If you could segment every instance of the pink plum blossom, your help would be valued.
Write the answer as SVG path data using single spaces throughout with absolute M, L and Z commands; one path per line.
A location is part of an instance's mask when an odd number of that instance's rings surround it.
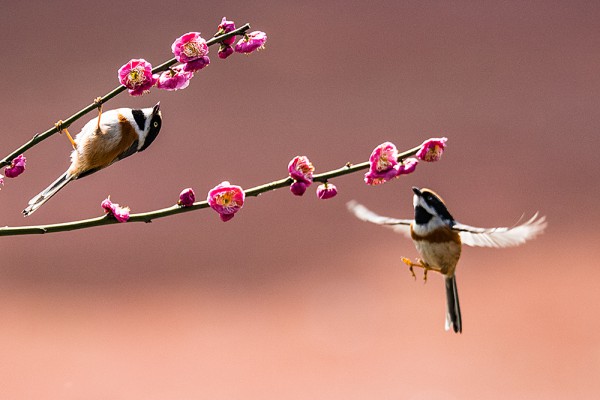
M 4 185 L 4 178 L 3 180 L 4 176 L 2 175 L 0 175 L 0 185 Z
M 132 59 L 118 70 L 118 76 L 121 84 L 128 88 L 129 94 L 133 96 L 140 96 L 150 91 L 150 88 L 156 84 L 157 80 L 156 76 L 153 76 L 152 71 L 152 65 L 143 59 Z
M 396 146 L 390 142 L 384 142 L 373 150 L 369 160 L 370 166 L 369 170 L 365 175 L 364 181 L 370 185 L 379 185 L 397 176 L 398 172 L 397 165 L 398 167 L 398 152 Z
M 176 39 L 172 45 L 172 51 L 178 62 L 186 63 L 194 61 L 205 56 L 209 53 L 209 49 L 205 39 L 201 37 L 199 32 L 189 32 Z
M 101 203 L 102 208 L 104 209 L 106 213 L 112 216 L 119 222 L 126 222 L 130 217 L 130 211 L 129 207 L 121 207 L 116 203 L 112 203 L 110 196 Z
M 416 153 L 416 157 L 421 160 L 428 162 L 438 161 L 441 157 L 446 146 L 447 137 L 443 137 L 441 138 L 432 138 L 425 141 L 423 143 L 420 150 Z
M 21 154 L 12 160 L 11 165 L 5 168 L 4 174 L 8 178 L 15 178 L 21 174 L 25 171 L 26 161 L 26 157 Z
M 302 182 L 308 185 L 312 184 L 313 174 L 315 169 L 309 159 L 305 156 L 297 156 L 292 159 L 288 165 L 288 169 L 289 175 L 294 180 Z
M 184 67 L 181 65 L 173 67 L 168 70 L 161 73 L 158 77 L 157 88 L 172 91 L 181 89 L 185 89 L 189 84 L 190 79 L 194 76 L 193 72 L 188 72 L 184 71 Z
M 245 193 L 241 187 L 236 185 L 231 185 L 227 180 L 212 189 L 208 192 L 207 201 L 210 207 L 219 213 L 221 220 L 225 222 L 233 218 L 236 212 L 238 212 L 243 206 L 245 198 Z
M 177 204 L 183 207 L 187 207 L 192 206 L 195 201 L 195 194 L 192 188 L 186 188 L 180 193 L 178 202 Z
M 414 172 L 419 161 L 418 159 L 411 157 L 402 161 L 402 163 L 398 165 L 397 171 L 397 176 L 408 174 Z
M 235 51 L 239 53 L 250 53 L 258 49 L 264 49 L 264 46 L 267 40 L 267 34 L 261 31 L 255 31 L 248 34 L 244 35 L 244 37 L 238 41 L 238 42 L 235 46 Z
M 232 31 L 236 29 L 235 24 L 233 21 L 229 21 L 224 17 L 223 17 L 221 22 L 218 26 L 218 30 L 215 36 L 218 36 L 223 35 Z M 226 45 L 230 45 L 234 43 L 235 41 L 235 35 L 222 41 L 222 43 Z
M 296 156 L 288 163 L 288 171 L 289 175 L 294 181 L 290 187 L 291 192 L 295 195 L 302 196 L 308 187 L 312 184 L 314 168 L 309 159 L 305 156 Z
M 337 190 L 336 186 L 327 182 L 323 184 L 322 184 L 317 187 L 316 194 L 319 199 L 323 199 L 323 200 L 331 198 L 336 196 L 337 194 Z
M 208 56 L 205 56 L 189 62 L 183 64 L 183 70 L 186 72 L 190 72 L 192 73 L 200 70 L 204 68 L 210 64 L 210 60 Z

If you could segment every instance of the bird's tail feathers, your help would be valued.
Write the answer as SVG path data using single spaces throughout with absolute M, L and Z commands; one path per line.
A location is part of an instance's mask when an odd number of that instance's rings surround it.
M 24 216 L 30 215 L 34 212 L 53 196 L 68 183 L 76 177 L 66 172 L 44 190 L 36 196 L 30 200 L 27 207 L 23 211 Z
M 452 327 L 455 333 L 462 333 L 462 321 L 460 308 L 457 287 L 456 280 L 456 276 L 454 275 L 451 277 L 446 277 L 445 280 L 447 303 L 446 322 L 445 329 L 448 330 Z

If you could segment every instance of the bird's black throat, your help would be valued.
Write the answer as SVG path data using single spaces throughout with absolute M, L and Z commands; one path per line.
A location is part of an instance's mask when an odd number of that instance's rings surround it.
M 427 224 L 433 217 L 433 215 L 432 215 L 426 211 L 423 207 L 419 205 L 415 207 L 415 220 L 416 224 Z

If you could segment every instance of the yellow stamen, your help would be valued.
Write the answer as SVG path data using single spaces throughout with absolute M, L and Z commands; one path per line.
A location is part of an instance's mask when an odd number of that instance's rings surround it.
M 146 79 L 144 72 L 141 67 L 137 67 L 129 71 L 131 72 L 128 73 L 129 81 L 133 86 L 138 86 L 144 83 Z
M 200 55 L 201 51 L 199 46 L 197 42 L 193 41 L 194 42 L 189 42 L 184 45 L 183 48 L 183 52 L 186 56 L 190 57 L 194 57 Z
M 217 204 L 218 204 L 225 207 L 232 207 L 237 206 L 237 203 L 234 201 L 232 192 L 224 192 L 220 194 L 219 193 L 217 200 L 216 199 Z

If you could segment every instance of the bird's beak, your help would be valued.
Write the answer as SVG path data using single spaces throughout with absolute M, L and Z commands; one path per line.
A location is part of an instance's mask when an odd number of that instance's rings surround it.
M 415 195 L 416 195 L 420 197 L 422 194 L 420 189 L 416 187 L 412 187 L 412 189 Z
M 153 107 L 153 111 L 152 114 L 155 115 L 160 111 L 160 102 L 159 102 Z

